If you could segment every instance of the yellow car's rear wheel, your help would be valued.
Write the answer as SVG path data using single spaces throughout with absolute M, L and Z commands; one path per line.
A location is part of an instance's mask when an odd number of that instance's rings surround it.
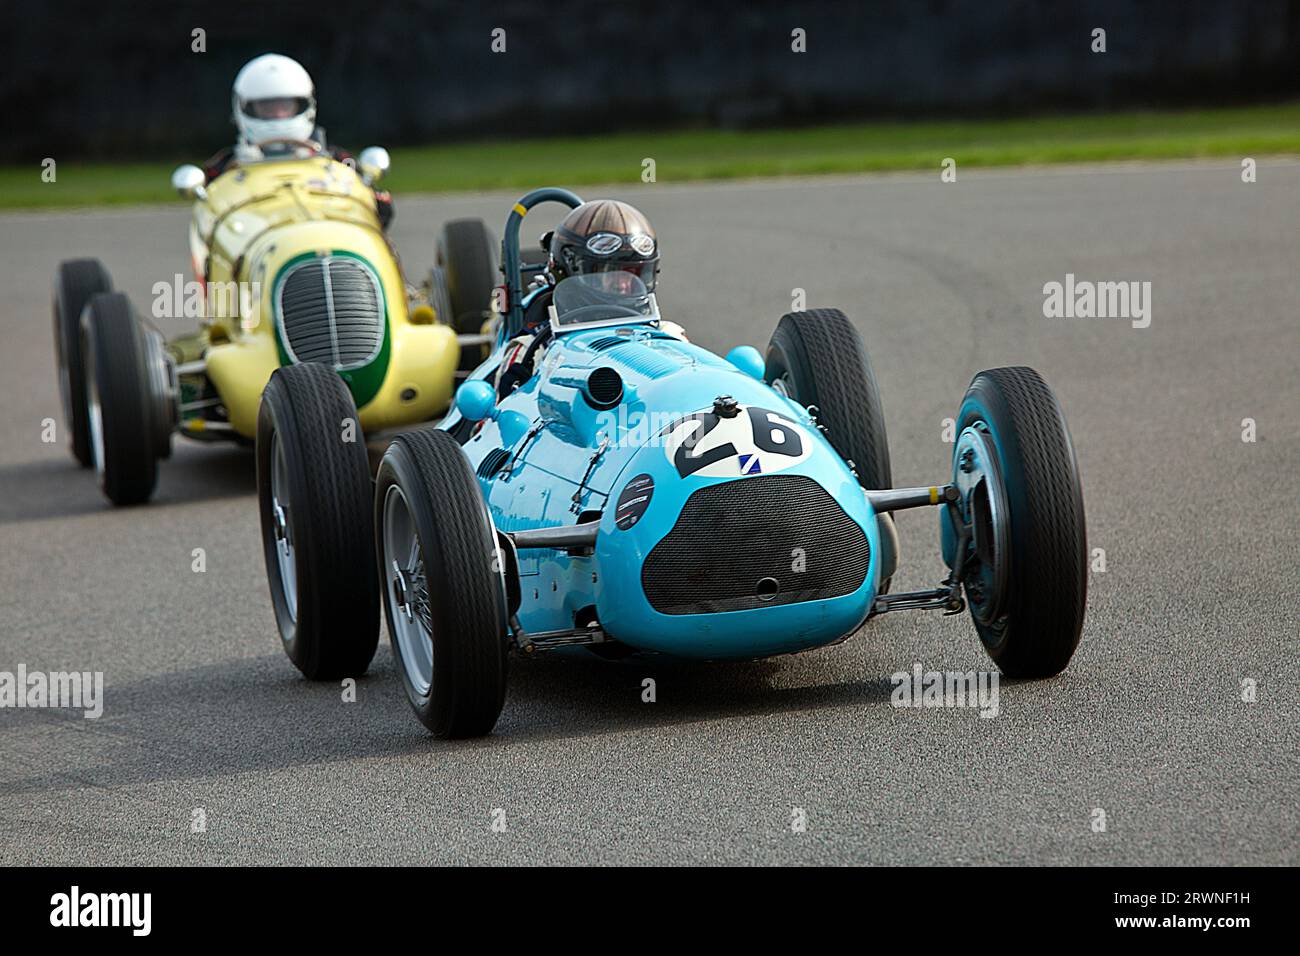
M 445 283 L 448 314 L 441 317 L 461 335 L 480 335 L 485 322 L 490 316 L 493 291 L 500 278 L 497 262 L 497 245 L 486 225 L 479 219 L 460 219 L 447 222 L 439 238 L 432 286 L 436 294 L 440 281 Z M 466 345 L 461 348 L 460 371 L 470 371 L 477 367 L 487 355 L 487 347 L 479 345 Z
M 111 277 L 98 259 L 77 259 L 62 262 L 59 267 L 54 290 L 53 319 L 56 359 L 65 426 L 70 436 L 70 449 L 75 459 L 85 468 L 93 465 L 93 452 L 91 447 L 81 323 L 82 312 L 92 296 L 112 291 Z
M 153 385 L 155 378 L 149 366 L 145 336 L 124 293 L 100 293 L 92 298 L 82 313 L 82 335 L 86 368 L 86 406 L 92 458 L 104 493 L 116 506 L 138 504 L 150 499 L 157 481 L 158 431 L 170 425 L 163 421 Z

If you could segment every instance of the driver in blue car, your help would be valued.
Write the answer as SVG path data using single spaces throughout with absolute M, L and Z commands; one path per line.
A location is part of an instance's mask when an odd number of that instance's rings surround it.
M 647 291 L 654 292 L 660 262 L 659 247 L 654 229 L 643 213 L 627 202 L 604 199 L 586 202 L 571 210 L 554 231 L 542 235 L 541 244 L 549 253 L 546 270 L 536 278 L 524 297 L 524 330 L 508 344 L 498 371 L 497 394 L 503 398 L 532 376 L 537 354 L 549 338 L 548 311 L 557 284 L 569 276 L 610 272 L 626 273 L 639 279 Z M 629 294 L 635 283 L 629 282 Z
M 355 168 L 355 160 L 347 150 L 326 146 L 324 129 L 316 125 L 316 103 L 313 80 L 297 60 L 269 52 L 255 58 L 243 66 L 235 78 L 232 91 L 232 117 L 238 132 L 236 144 L 221 150 L 202 165 L 208 183 L 234 166 L 275 158 L 312 155 L 314 149 Z M 375 189 L 377 213 L 386 230 L 394 212 L 389 192 Z

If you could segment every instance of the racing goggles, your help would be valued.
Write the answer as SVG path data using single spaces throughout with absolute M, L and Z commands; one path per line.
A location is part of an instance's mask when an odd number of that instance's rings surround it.
M 584 273 L 626 272 L 636 276 L 643 282 L 647 290 L 654 290 L 658 261 L 656 242 L 653 237 L 645 234 L 637 234 L 627 237 L 614 233 L 603 232 L 590 236 L 585 243 L 580 271 Z

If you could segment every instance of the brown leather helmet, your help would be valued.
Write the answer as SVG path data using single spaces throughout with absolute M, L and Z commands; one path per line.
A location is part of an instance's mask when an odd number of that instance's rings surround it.
M 551 270 L 558 280 L 572 275 L 611 271 L 626 271 L 637 275 L 649 291 L 654 289 L 659 263 L 659 251 L 654 228 L 643 214 L 630 204 L 616 200 L 596 200 L 586 202 L 572 210 L 555 230 L 550 243 Z

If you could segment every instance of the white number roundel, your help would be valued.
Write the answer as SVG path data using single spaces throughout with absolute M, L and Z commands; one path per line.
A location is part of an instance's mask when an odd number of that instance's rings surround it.
M 780 472 L 805 460 L 811 452 L 812 439 L 804 428 L 782 413 L 751 406 L 740 408 L 734 417 L 723 417 L 710 410 L 683 417 L 669 424 L 663 431 L 665 453 L 682 478 L 695 474 L 704 477 L 735 477 Z

